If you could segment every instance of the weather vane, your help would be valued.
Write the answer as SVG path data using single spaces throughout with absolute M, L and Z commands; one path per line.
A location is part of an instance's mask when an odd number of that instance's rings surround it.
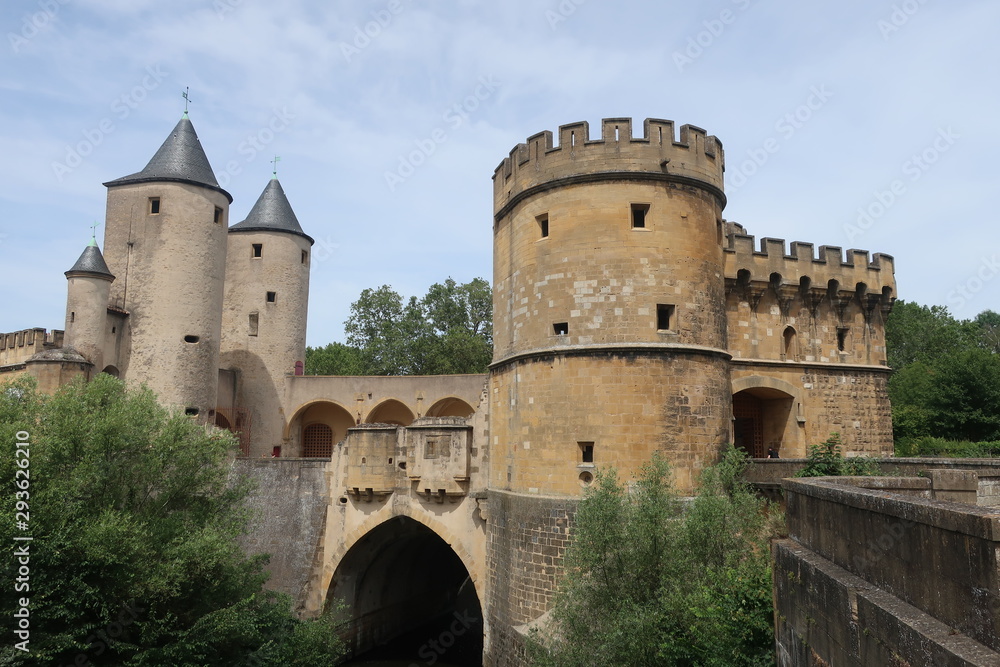
M 182 96 L 185 100 L 184 116 L 187 117 L 188 113 L 188 105 L 190 101 L 189 94 L 189 87 L 186 87 L 184 93 L 183 91 Z
M 281 160 L 280 156 L 275 155 L 273 160 L 271 161 L 273 166 L 273 168 L 272 177 L 276 179 L 277 175 L 277 163 Z
M 92 231 L 92 239 L 96 241 L 96 228 L 102 223 L 100 223 L 96 221 L 91 225 Z

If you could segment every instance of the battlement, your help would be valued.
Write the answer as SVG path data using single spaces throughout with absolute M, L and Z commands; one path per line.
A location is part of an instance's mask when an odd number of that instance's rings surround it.
M 63 344 L 64 332 L 60 330 L 53 330 L 49 332 L 44 328 L 39 327 L 8 333 L 0 333 L 0 366 L 22 363 L 35 354 L 50 349 L 60 348 Z
M 895 296 L 894 257 L 881 253 L 870 255 L 868 250 L 848 249 L 845 254 L 841 247 L 821 245 L 816 254 L 812 243 L 792 242 L 787 253 L 785 239 L 763 238 L 760 242 L 760 250 L 755 250 L 755 236 L 730 232 L 725 253 L 725 278 L 757 282 L 775 282 L 777 274 L 781 284 L 801 284 L 806 277 L 812 286 L 828 286 L 832 280 L 843 288 L 853 290 L 862 284 L 871 292 L 885 293 L 885 287 L 890 289 L 889 296 Z
M 655 180 L 672 180 L 707 187 L 724 203 L 723 184 L 724 156 L 721 142 L 702 129 L 691 125 L 681 125 L 678 139 L 672 120 L 646 119 L 643 123 L 643 137 L 634 137 L 632 118 L 609 118 L 602 121 L 601 138 L 591 139 L 588 122 L 580 122 L 559 126 L 557 146 L 551 131 L 540 132 L 514 147 L 496 169 L 493 177 L 495 212 L 499 213 L 536 188 L 559 180 L 571 185 L 574 180 L 593 182 L 604 176 L 608 178 L 621 178 L 630 174 L 643 174 Z

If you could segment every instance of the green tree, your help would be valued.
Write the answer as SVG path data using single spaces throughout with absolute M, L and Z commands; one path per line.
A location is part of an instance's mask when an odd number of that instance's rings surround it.
M 728 666 L 773 664 L 772 598 L 767 504 L 739 479 L 748 462 L 743 454 L 729 447 L 720 463 L 703 473 L 698 494 L 690 503 L 681 502 L 671 487 L 669 465 L 659 457 L 646 467 L 631 489 L 620 483 L 614 470 L 601 471 L 594 486 L 580 503 L 573 527 L 573 542 L 566 556 L 566 572 L 548 630 L 537 633 L 531 651 L 534 664 L 555 667 L 619 665 L 685 665 Z
M 166 412 L 147 389 L 128 391 L 123 383 L 103 373 L 89 383 L 72 382 L 49 399 L 38 394 L 32 382 L 23 379 L 0 388 L 0 438 L 9 453 L 0 458 L 0 477 L 4 485 L 0 532 L 4 563 L 15 563 L 14 550 L 25 545 L 13 537 L 30 533 L 30 589 L 19 592 L 4 588 L 1 613 L 10 620 L 24 597 L 30 601 L 30 653 L 25 654 L 6 643 L 0 652 L 3 664 L 71 664 L 170 665 L 301 664 L 326 665 L 343 653 L 333 633 L 315 629 L 330 621 L 302 622 L 292 616 L 289 599 L 263 589 L 265 557 L 247 558 L 236 540 L 247 526 L 246 483 L 228 474 L 235 444 L 230 434 L 200 426 L 185 415 Z M 29 433 L 29 481 L 26 495 L 16 496 L 14 443 Z M 29 529 L 23 532 L 15 523 L 18 499 L 28 505 Z M 308 656 L 308 662 L 295 662 L 295 656 Z
M 977 327 L 967 322 L 957 320 L 949 314 L 947 308 L 942 306 L 924 306 L 911 302 L 896 300 L 886 323 L 886 341 L 889 367 L 900 369 L 916 361 L 933 361 L 948 353 L 976 345 L 980 336 Z
M 481 373 L 485 371 L 492 358 L 492 295 L 488 282 L 478 278 L 462 285 L 449 277 L 445 282 L 433 284 L 423 298 L 410 297 L 408 301 L 386 284 L 376 289 L 365 289 L 351 307 L 351 313 L 345 324 L 346 344 L 334 343 L 321 348 L 306 348 L 306 372 L 310 374 L 351 375 L 404 375 Z
M 950 353 L 935 363 L 934 390 L 927 401 L 934 435 L 954 440 L 965 440 L 976 442 L 1000 440 L 1000 356 L 978 347 Z

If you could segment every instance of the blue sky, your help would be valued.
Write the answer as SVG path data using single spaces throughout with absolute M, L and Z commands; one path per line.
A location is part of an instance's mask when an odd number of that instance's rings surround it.
M 703 127 L 726 146 L 728 204 L 724 215 L 754 234 L 893 254 L 900 298 L 945 306 L 961 318 L 1000 307 L 1000 248 L 991 198 L 998 175 L 1000 88 L 998 83 L 1000 4 L 994 1 L 880 0 L 802 3 L 785 0 L 716 0 L 698 3 L 582 0 L 421 2 L 410 0 L 347 2 L 236 0 L 11 0 L 0 8 L 4 38 L 0 48 L 0 267 L 8 278 L 0 312 L 0 332 L 32 327 L 63 328 L 66 271 L 88 242 L 92 221 L 104 219 L 105 181 L 141 170 L 181 116 L 184 88 L 190 86 L 191 117 L 218 177 L 234 198 L 230 222 L 242 221 L 270 177 L 272 155 L 280 154 L 279 177 L 303 227 L 317 242 L 311 279 L 309 345 L 343 339 L 343 323 L 362 288 L 388 284 L 404 295 L 422 295 L 433 282 L 491 277 L 492 172 L 516 143 L 539 131 L 586 119 L 598 133 L 601 117 L 666 118 Z

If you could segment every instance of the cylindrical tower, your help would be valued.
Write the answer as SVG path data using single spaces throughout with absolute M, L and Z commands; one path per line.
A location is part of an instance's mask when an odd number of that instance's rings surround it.
M 697 127 L 682 125 L 678 142 L 672 121 L 646 119 L 643 137 L 633 138 L 631 119 L 605 119 L 601 138 L 591 140 L 587 122 L 561 126 L 557 147 L 550 132 L 539 133 L 513 149 L 494 174 L 494 358 L 491 374 L 491 487 L 514 492 L 576 495 L 592 481 L 594 466 L 614 466 L 628 476 L 659 450 L 672 462 L 677 488 L 690 491 L 699 471 L 730 437 L 731 414 L 725 308 L 722 211 L 724 158 L 720 142 Z
M 108 195 L 105 252 L 108 265 L 117 278 L 111 289 L 111 305 L 128 312 L 121 373 L 126 380 L 146 383 L 166 403 L 208 420 L 214 417 L 217 396 L 228 213 L 231 196 L 220 187 L 189 119 L 185 116 L 142 171 L 107 183 Z
M 248 410 L 251 438 L 249 455 L 256 456 L 271 452 L 273 447 L 282 444 L 284 418 L 281 409 L 286 377 L 294 373 L 296 362 L 304 362 L 312 238 L 304 233 L 276 177 L 265 188 L 245 220 L 229 228 L 222 347 L 220 368 L 235 371 L 235 402 L 229 425 L 238 430 L 242 427 L 233 420 L 247 421 L 240 410 Z M 283 455 L 301 455 L 301 452 L 283 451 Z
M 96 373 L 104 367 L 104 351 L 107 322 L 107 310 L 111 286 L 116 277 L 110 271 L 95 240 L 92 240 L 71 269 L 65 272 L 68 281 L 66 318 L 65 323 L 64 346 L 73 348 L 92 364 Z

